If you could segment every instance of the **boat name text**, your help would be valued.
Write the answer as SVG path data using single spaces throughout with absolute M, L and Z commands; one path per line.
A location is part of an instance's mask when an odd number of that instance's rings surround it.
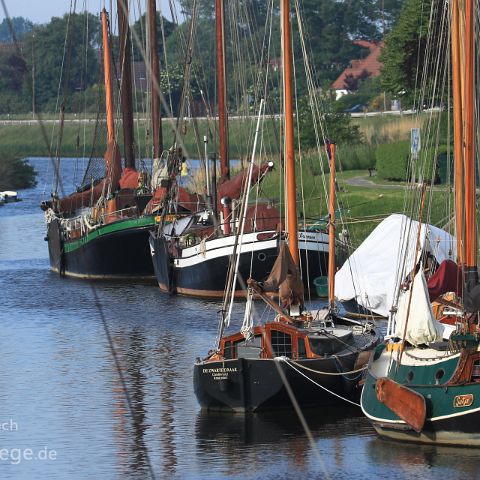
M 204 368 L 201 373 L 207 374 L 211 374 L 214 380 L 221 381 L 219 380 L 224 380 L 228 379 L 228 374 L 237 372 L 237 368 L 235 367 L 221 367 L 217 368 Z
M 453 404 L 455 408 L 468 407 L 472 405 L 473 403 L 474 398 L 473 394 L 465 394 L 463 395 L 459 395 L 454 397 L 454 401 Z

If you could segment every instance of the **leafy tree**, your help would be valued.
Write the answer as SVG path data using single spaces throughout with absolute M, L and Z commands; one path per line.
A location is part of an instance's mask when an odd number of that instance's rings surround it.
M 175 23 L 170 21 L 164 17 L 161 19 L 158 11 L 156 17 L 157 41 L 157 50 L 160 60 L 162 60 L 161 52 L 164 52 L 163 38 L 161 32 L 162 20 L 165 38 L 166 40 L 172 34 L 176 27 Z M 147 23 L 146 14 L 145 14 L 133 24 L 132 28 L 135 32 L 138 38 L 141 40 L 145 39 L 147 35 Z M 140 53 L 139 46 L 135 40 L 133 43 L 133 53 L 132 53 L 134 60 L 138 61 L 143 59 Z
M 53 17 L 48 24 L 37 27 L 25 40 L 30 49 L 27 53 L 27 58 L 31 72 L 33 64 L 35 68 L 35 86 L 36 104 L 42 109 L 50 100 L 55 100 L 58 92 L 63 96 L 63 90 L 58 90 L 60 77 L 65 85 L 67 95 L 84 90 L 101 79 L 101 67 L 97 50 L 100 43 L 100 20 L 92 14 L 78 14 L 66 15 L 62 18 Z M 88 30 L 85 28 L 88 21 Z
M 411 103 L 422 72 L 426 73 L 427 85 L 431 84 L 438 70 L 436 63 L 438 59 L 438 53 L 445 49 L 447 30 L 441 23 L 446 19 L 441 14 L 444 7 L 443 2 L 436 0 L 407 0 L 401 13 L 398 23 L 386 37 L 381 59 L 384 64 L 381 77 L 383 89 L 395 95 L 401 95 L 405 98 L 404 104 Z M 433 24 L 429 26 L 429 18 L 433 18 Z M 445 62 L 447 55 L 443 55 L 444 59 Z
M 373 77 L 368 77 L 358 82 L 356 92 L 345 95 L 335 102 L 333 106 L 335 111 L 342 112 L 356 105 L 362 105 L 372 110 L 378 110 L 379 108 L 383 109 L 383 96 L 380 83 L 380 77 L 371 78 Z M 381 103 L 378 105 L 372 103 L 378 96 L 381 96 Z
M 23 112 L 28 111 L 30 105 L 29 96 L 23 94 L 25 78 L 27 73 L 27 66 L 24 58 L 13 49 L 9 50 L 0 51 L 0 113 L 6 113 Z
M 339 2 L 345 11 L 347 30 L 351 38 L 373 40 L 380 40 L 386 32 L 390 30 L 395 23 L 397 19 L 405 0 L 346 0 Z
M 33 28 L 33 23 L 29 20 L 23 17 L 12 17 L 10 19 L 13 30 L 14 31 L 16 40 L 22 41 L 26 34 L 30 32 Z M 13 43 L 13 39 L 11 34 L 11 30 L 9 25 L 7 19 L 3 19 L 3 20 L 0 24 L 0 43 Z
M 324 123 L 326 133 L 332 141 L 338 143 L 359 144 L 363 140 L 358 125 L 352 124 L 350 115 L 345 114 L 334 109 L 334 102 L 332 98 L 323 98 L 322 102 L 324 114 L 322 120 Z M 312 148 L 316 147 L 316 139 L 313 118 L 308 98 L 304 97 L 299 101 L 298 118 L 299 124 L 300 140 L 303 148 Z
M 35 177 L 36 173 L 32 166 L 25 160 L 13 157 L 3 154 L 0 158 L 0 190 L 9 190 L 21 188 L 30 188 L 36 184 Z

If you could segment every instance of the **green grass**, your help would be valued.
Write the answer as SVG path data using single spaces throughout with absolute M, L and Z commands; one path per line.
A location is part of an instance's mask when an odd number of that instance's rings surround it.
M 348 228 L 353 246 L 357 247 L 378 224 L 381 220 L 393 213 L 404 213 L 405 195 L 405 189 L 386 189 L 379 186 L 365 187 L 353 186 L 347 183 L 348 179 L 360 176 L 368 176 L 368 172 L 363 169 L 337 173 L 338 190 L 337 200 L 342 212 L 343 221 Z M 304 175 L 305 209 L 305 217 L 313 221 L 317 220 L 326 215 L 329 210 L 323 192 L 323 184 L 320 177 Z M 426 195 L 423 219 L 441 227 L 448 215 L 447 208 L 447 191 L 436 189 Z M 278 171 L 274 171 L 266 179 L 263 185 L 263 196 L 270 198 L 279 198 L 279 189 L 280 175 Z M 299 218 L 303 217 L 303 203 L 299 200 L 296 207 L 300 213 Z M 340 220 L 337 224 L 338 232 L 343 226 Z M 413 208 L 418 207 L 419 202 L 415 199 Z M 326 175 L 327 189 L 330 175 Z M 431 209 L 427 210 L 431 200 Z M 406 204 L 411 205 L 412 199 Z M 406 194 L 411 197 L 413 193 Z M 282 202 L 278 203 L 283 208 Z
M 22 157 L 29 156 L 48 156 L 51 144 L 51 151 L 54 156 L 58 136 L 59 126 L 47 121 L 43 122 L 43 131 L 40 123 L 31 119 L 26 119 L 29 123 L 13 124 L 0 124 L 0 151 L 13 155 Z M 66 122 L 63 129 L 63 138 L 60 156 L 79 157 L 85 155 L 83 145 L 87 146 L 85 150 L 88 155 L 94 140 L 95 123 L 92 119 L 90 123 Z M 214 125 L 208 125 L 207 120 L 198 120 L 196 124 L 192 121 L 188 121 L 181 125 L 179 130 L 184 134 L 182 138 L 185 150 L 190 158 L 197 158 L 204 155 L 203 137 L 207 136 L 209 140 L 208 151 L 212 154 L 216 149 L 212 141 L 215 137 Z M 230 123 L 230 134 L 229 149 L 231 158 L 245 158 L 251 155 L 253 140 L 254 125 L 252 120 L 242 121 L 233 119 Z M 141 156 L 149 156 L 151 137 L 148 125 L 142 120 L 135 122 L 134 129 L 137 147 Z M 278 136 L 274 131 L 274 126 L 278 131 L 278 120 L 266 119 L 265 124 L 265 130 L 263 147 L 265 152 L 277 151 Z M 173 129 L 170 123 L 164 120 L 163 125 L 164 144 L 167 149 L 172 145 L 174 137 Z M 105 145 L 106 141 L 105 125 L 100 125 L 97 136 L 98 142 Z M 195 129 L 201 142 L 199 147 L 197 143 Z M 121 132 L 117 136 L 121 145 Z M 121 129 L 121 123 L 117 128 Z

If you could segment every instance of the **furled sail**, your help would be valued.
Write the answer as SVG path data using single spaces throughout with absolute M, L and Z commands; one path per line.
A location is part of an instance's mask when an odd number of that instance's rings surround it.
M 405 332 L 405 340 L 415 346 L 423 344 L 428 344 L 442 339 L 442 335 L 443 329 L 440 323 L 435 320 L 431 307 L 426 280 L 422 269 L 414 276 L 413 287 L 408 290 L 401 290 L 399 297 L 397 311 L 395 317 L 395 337 L 403 338 Z M 407 321 L 407 327 L 405 331 L 405 325 Z
M 294 262 L 287 245 L 283 242 L 280 247 L 279 254 L 275 262 L 271 272 L 267 280 L 262 285 L 263 290 L 267 292 L 276 292 L 279 288 L 279 295 L 283 306 L 287 307 L 291 305 L 303 305 L 304 292 L 304 288 L 299 271 Z

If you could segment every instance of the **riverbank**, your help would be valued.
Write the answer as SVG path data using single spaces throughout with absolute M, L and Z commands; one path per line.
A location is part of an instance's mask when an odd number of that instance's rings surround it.
M 55 154 L 57 140 L 60 124 L 51 114 L 44 114 L 41 122 L 35 118 L 18 115 L 0 116 L 0 152 L 20 157 L 34 156 L 39 157 Z M 70 114 L 65 117 L 63 129 L 62 142 L 59 155 L 67 157 L 88 157 L 95 139 L 99 145 L 106 144 L 106 130 L 104 121 L 97 123 L 95 118 L 84 118 Z M 409 139 L 410 129 L 419 122 L 412 116 L 398 117 L 381 116 L 353 119 L 353 123 L 359 127 L 367 146 Z M 209 122 L 204 118 L 186 120 L 179 127 L 185 151 L 190 158 L 199 158 L 204 156 L 204 135 L 208 141 L 207 150 L 212 154 L 216 151 L 215 142 L 216 135 L 214 122 Z M 256 118 L 247 119 L 231 116 L 229 120 L 229 150 L 231 158 L 247 158 L 251 155 Z M 279 116 L 265 117 L 262 130 L 262 148 L 265 155 L 277 151 L 281 142 L 278 123 Z M 145 119 L 136 119 L 134 131 L 138 155 L 148 157 L 151 150 L 151 138 L 148 124 Z M 164 119 L 162 123 L 163 129 L 164 144 L 167 148 L 173 144 L 174 128 L 170 120 Z M 118 134 L 120 145 L 122 135 Z M 119 121 L 117 129 L 121 130 Z
M 59 122 L 51 119 L 46 119 L 41 122 L 33 119 L 0 120 L 0 151 L 12 156 L 25 157 L 40 157 L 57 156 L 57 142 L 60 126 Z M 94 143 L 99 146 L 106 145 L 106 125 L 104 121 L 97 122 L 93 119 L 84 119 L 69 117 L 63 125 L 62 142 L 58 155 L 64 157 L 89 157 Z M 188 119 L 178 127 L 185 155 L 190 158 L 200 158 L 204 156 L 204 137 L 208 138 L 207 150 L 211 156 L 218 149 L 215 144 L 215 125 L 205 119 Z M 248 158 L 251 154 L 253 139 L 252 119 L 231 119 L 230 124 L 229 150 L 231 158 Z M 136 150 L 138 158 L 151 158 L 152 143 L 149 124 L 141 119 L 134 122 L 134 133 L 136 141 Z M 266 118 L 264 128 L 264 147 L 267 152 L 278 151 L 278 120 L 274 118 Z M 166 149 L 173 144 L 175 127 L 169 120 L 162 121 L 164 145 Z M 117 136 L 119 145 L 123 151 L 122 136 L 119 132 Z M 121 121 L 117 123 L 117 131 L 121 130 Z

